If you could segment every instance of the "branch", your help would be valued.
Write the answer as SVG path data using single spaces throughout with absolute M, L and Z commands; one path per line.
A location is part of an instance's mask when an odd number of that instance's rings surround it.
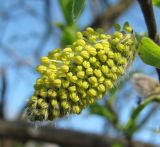
M 46 44 L 49 39 L 49 38 L 51 35 L 53 31 L 52 30 L 52 24 L 51 9 L 51 1 L 49 0 L 45 0 L 44 3 L 44 13 L 45 11 L 44 21 L 46 25 L 46 30 L 41 39 L 39 43 L 38 44 L 37 48 L 35 52 L 35 57 L 38 59 L 40 55 L 40 54 L 44 48 Z
M 139 115 L 144 108 L 149 104 L 153 102 L 160 102 L 160 97 L 157 96 L 157 95 L 153 95 L 147 98 L 134 110 L 133 111 L 130 118 L 127 123 L 125 127 L 124 126 L 124 130 L 125 134 L 129 137 L 131 137 L 133 134 L 137 129 L 136 121 Z
M 116 5 L 111 7 L 107 8 L 105 12 L 96 18 L 95 20 L 91 25 L 91 27 L 96 28 L 100 27 L 104 29 L 104 30 L 108 30 L 115 22 L 116 20 L 122 13 L 123 12 L 130 6 L 131 6 L 132 3 L 133 5 L 134 0 L 120 0 Z
M 153 10 L 152 1 L 153 0 L 138 0 L 139 3 L 144 16 L 148 31 L 149 35 L 149 36 L 152 40 L 158 44 L 159 44 L 159 41 L 157 33 L 157 29 L 156 22 Z M 158 74 L 159 80 L 160 82 L 160 69 L 156 69 Z
M 137 130 L 138 130 L 142 128 L 151 117 L 157 110 L 159 107 L 158 108 L 159 104 L 156 105 L 154 105 L 151 110 L 150 110 L 139 124 L 138 123 Z
M 0 99 L 1 97 L 0 106 L 0 118 L 3 119 L 4 119 L 4 105 L 5 101 L 6 89 L 7 85 L 6 87 L 7 84 L 6 75 L 5 69 L 2 69 L 1 72 L 1 92 Z
M 104 147 L 111 146 L 115 143 L 119 143 L 124 145 L 125 147 L 127 144 L 127 142 L 123 139 L 120 138 L 114 139 L 106 136 L 93 134 L 89 133 L 84 133 L 70 130 L 53 128 L 37 128 L 37 129 L 32 126 L 31 125 L 24 122 L 9 122 L 0 120 L 0 137 L 4 137 L 26 141 L 31 140 L 47 142 L 55 143 L 64 146 L 75 147 L 99 147 L 97 146 Z M 141 143 L 139 142 L 133 142 L 134 146 L 135 147 L 153 147 L 153 145 Z
M 106 109 L 109 109 L 107 110 L 111 112 L 110 113 L 115 117 L 111 120 L 108 119 L 114 128 L 118 130 L 118 131 L 122 131 L 120 126 L 119 123 L 118 116 L 116 112 L 114 110 L 111 104 L 107 99 L 105 103 Z

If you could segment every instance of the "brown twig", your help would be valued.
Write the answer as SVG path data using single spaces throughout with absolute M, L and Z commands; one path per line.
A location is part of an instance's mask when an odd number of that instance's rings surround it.
M 46 30 L 41 39 L 39 43 L 35 52 L 35 57 L 39 58 L 40 54 L 44 48 L 52 33 L 53 32 L 52 27 L 51 12 L 51 1 L 49 0 L 45 0 L 44 3 L 44 13 L 45 11 L 44 21 L 46 25 Z
M 25 141 L 31 140 L 47 142 L 55 143 L 63 146 L 76 147 L 104 147 L 111 146 L 115 143 L 119 143 L 123 145 L 124 146 L 128 145 L 127 144 L 126 140 L 119 138 L 115 139 L 110 137 L 88 133 L 84 133 L 71 130 L 62 129 L 52 128 L 45 128 L 47 127 L 39 128 L 35 128 L 29 124 L 28 124 L 24 122 L 8 122 L 0 120 L 0 137 L 3 137 L 1 136 L 8 138 L 17 139 Z M 133 141 L 134 147 L 154 147 L 151 145 L 138 142 Z
M 108 30 L 112 25 L 113 27 L 113 25 L 117 19 L 122 13 L 123 12 L 129 8 L 129 5 L 130 7 L 132 3 L 133 5 L 134 0 L 120 0 L 117 4 L 111 7 L 107 8 L 105 12 L 96 18 L 92 24 L 91 23 L 91 27 L 95 28 L 99 28 L 100 27 L 104 29 L 104 30 Z

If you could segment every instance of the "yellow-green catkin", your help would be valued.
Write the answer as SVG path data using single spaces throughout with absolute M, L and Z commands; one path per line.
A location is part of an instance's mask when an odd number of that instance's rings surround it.
M 81 32 L 77 32 L 77 38 L 75 42 L 71 45 L 63 49 L 56 49 L 48 53 L 48 56 L 41 58 L 41 63 L 36 69 L 41 75 L 36 81 L 34 87 L 35 91 L 29 102 L 26 114 L 28 118 L 32 121 L 46 121 L 50 120 L 70 114 L 74 113 L 78 114 L 85 108 L 96 101 L 100 99 L 105 95 L 108 90 L 112 88 L 114 84 L 124 73 L 133 60 L 136 48 L 136 40 L 134 34 L 129 32 L 121 31 L 123 32 L 117 31 L 112 35 L 105 34 L 100 31 L 96 31 L 89 27 L 85 31 Z

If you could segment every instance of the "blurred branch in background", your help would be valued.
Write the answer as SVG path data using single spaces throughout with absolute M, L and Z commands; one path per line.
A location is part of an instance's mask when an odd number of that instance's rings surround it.
M 52 128 L 36 128 L 26 123 L 20 122 L 8 122 L 0 120 L 0 136 L 3 137 L 21 140 L 25 141 L 32 140 L 44 142 L 49 142 L 58 144 L 64 146 L 75 147 L 102 147 L 113 146 L 115 143 L 115 145 L 119 143 L 123 145 L 124 146 L 122 147 L 127 146 L 127 141 L 122 138 L 112 138 L 108 136 L 99 135 L 88 133 L 84 133 L 71 130 L 60 129 Z M 153 146 L 149 144 L 145 144 L 138 142 L 134 141 L 133 143 L 134 147 L 153 147 Z
M 133 5 L 134 0 L 120 0 L 117 4 L 113 6 L 108 8 L 107 6 L 107 8 L 104 12 L 104 13 L 99 16 L 96 17 L 94 21 L 91 25 L 91 27 L 96 28 L 102 28 L 106 31 L 111 27 L 113 26 L 115 22 L 122 13 L 128 9 L 131 5 L 132 3 Z
M 1 88 L 0 103 L 0 118 L 3 119 L 4 119 L 4 111 L 5 99 L 7 88 L 7 84 L 6 73 L 5 69 L 0 69 L 1 81 Z
M 39 42 L 38 46 L 37 44 L 37 49 L 35 51 L 35 57 L 38 58 L 40 57 L 40 53 L 41 53 L 45 46 L 45 45 L 49 39 L 52 34 L 53 36 L 53 28 L 52 21 L 52 17 L 51 12 L 52 14 L 51 8 L 52 4 L 51 6 L 51 1 L 49 0 L 45 0 L 44 2 L 44 6 L 43 10 L 44 8 L 44 14 L 45 12 L 44 17 L 44 21 L 46 28 L 46 30 Z
M 148 119 L 149 121 L 155 112 L 156 114 L 157 109 L 158 111 L 159 105 L 160 104 L 154 104 L 151 109 L 145 116 L 138 125 L 137 128 L 137 130 L 140 130 L 148 121 Z

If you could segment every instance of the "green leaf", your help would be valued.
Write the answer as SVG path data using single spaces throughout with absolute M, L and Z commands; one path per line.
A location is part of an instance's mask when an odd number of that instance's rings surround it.
M 125 22 L 123 28 L 124 31 L 131 33 L 133 32 L 132 28 L 129 23 L 130 22 Z
M 61 45 L 63 47 L 67 47 L 65 46 L 70 45 L 75 41 L 76 37 L 77 28 L 75 24 L 72 24 L 72 25 L 64 27 L 64 29 L 62 30 Z
M 62 31 L 64 31 L 64 30 L 66 26 L 60 22 L 56 22 L 54 25 Z
M 111 113 L 113 112 L 111 112 L 106 108 L 104 108 L 106 107 L 97 103 L 95 103 L 91 105 L 89 109 L 89 110 L 91 114 L 95 114 L 101 116 L 102 116 L 111 121 L 115 120 L 115 116 Z
M 156 66 L 154 67 L 160 68 L 160 46 L 159 46 L 150 39 L 146 37 L 142 38 L 142 39 L 139 45 L 138 52 L 139 50 L 139 55 L 143 61 L 144 62 L 149 65 Z
M 87 1 L 83 0 L 75 0 L 73 1 L 72 14 L 72 18 L 73 20 L 77 20 L 79 18 L 83 11 L 85 6 L 85 2 Z
M 152 0 L 154 6 L 159 7 L 160 9 L 160 0 Z
M 120 23 L 119 25 L 118 23 L 114 25 L 114 28 L 117 30 L 115 31 L 120 31 L 121 29 Z
M 66 23 L 69 25 L 73 23 L 72 14 L 72 8 L 74 0 L 59 0 L 59 3 L 63 13 Z
M 82 13 L 84 9 L 85 5 L 85 2 L 87 1 L 83 0 L 59 0 L 59 3 L 63 13 L 65 20 L 68 25 L 72 24 L 74 20 L 78 19 L 78 18 Z

